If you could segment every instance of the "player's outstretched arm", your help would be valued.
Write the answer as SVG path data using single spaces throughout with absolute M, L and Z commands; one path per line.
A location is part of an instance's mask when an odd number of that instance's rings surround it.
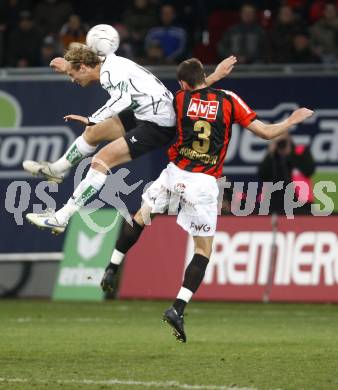
M 307 119 L 313 115 L 314 111 L 306 108 L 299 108 L 293 112 L 290 116 L 283 121 L 278 123 L 272 124 L 266 124 L 256 119 L 251 124 L 247 126 L 248 129 L 258 136 L 264 139 L 270 140 L 275 138 L 281 135 L 290 128 L 295 125 L 302 122 Z
M 87 117 L 82 116 L 78 115 L 71 114 L 64 116 L 63 120 L 64 119 L 66 122 L 71 121 L 76 121 L 85 125 L 87 125 L 86 126 L 90 124 L 89 118 Z
M 207 85 L 209 86 L 218 81 L 229 75 L 237 61 L 237 58 L 234 56 L 229 56 L 229 57 L 220 62 L 217 66 L 214 72 L 207 77 L 206 80 Z
M 69 62 L 62 57 L 55 57 L 50 63 L 50 67 L 55 71 L 58 73 L 67 73 L 67 71 L 70 66 Z

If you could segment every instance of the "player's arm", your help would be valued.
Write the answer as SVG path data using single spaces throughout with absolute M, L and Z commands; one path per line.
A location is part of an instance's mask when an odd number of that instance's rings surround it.
M 129 94 L 123 94 L 123 92 L 119 92 L 121 93 L 112 94 L 110 99 L 106 103 L 104 106 L 99 109 L 89 117 L 71 114 L 64 117 L 64 121 L 76 121 L 81 123 L 87 126 L 89 125 L 93 125 L 97 123 L 101 122 L 116 115 L 123 110 L 129 107 L 132 103 L 131 98 Z
M 285 132 L 290 128 L 295 125 L 302 122 L 313 115 L 313 111 L 306 108 L 299 108 L 293 112 L 290 116 L 283 121 L 278 123 L 272 124 L 268 124 L 264 123 L 257 119 L 254 120 L 248 125 L 245 127 L 258 136 L 264 139 L 269 140 L 273 139 L 281 135 Z
M 99 109 L 94 113 L 88 117 L 89 124 L 93 124 L 101 122 L 120 113 L 123 110 L 131 106 L 132 102 L 131 96 L 128 92 L 124 92 L 122 87 L 121 90 L 115 90 L 112 94 L 111 92 L 111 97 L 104 106 Z
M 70 70 L 71 65 L 69 62 L 62 57 L 55 57 L 50 63 L 50 67 L 55 71 L 58 73 L 62 73 L 66 74 L 68 70 L 69 68 Z
M 206 78 L 206 82 L 208 86 L 209 86 L 222 79 L 231 73 L 232 70 L 238 59 L 234 56 L 229 56 L 229 57 L 225 59 L 217 65 L 215 71 Z

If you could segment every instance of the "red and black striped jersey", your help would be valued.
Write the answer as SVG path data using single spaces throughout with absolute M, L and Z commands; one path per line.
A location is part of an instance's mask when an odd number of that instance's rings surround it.
M 217 177 L 221 176 L 223 166 L 231 136 L 231 127 L 233 123 L 238 123 L 244 127 L 248 126 L 256 117 L 256 113 L 238 96 L 233 92 L 208 87 L 194 91 L 179 90 L 175 96 L 174 103 L 176 113 L 177 141 L 169 148 L 168 153 L 170 161 L 174 163 L 180 168 L 188 171 L 204 173 Z

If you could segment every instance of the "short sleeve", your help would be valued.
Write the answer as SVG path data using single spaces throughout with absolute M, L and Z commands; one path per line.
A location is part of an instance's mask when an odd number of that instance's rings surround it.
M 245 127 L 249 126 L 251 122 L 255 119 L 256 119 L 257 115 L 238 95 L 231 91 L 226 91 L 227 94 L 231 96 L 233 103 L 234 109 L 234 113 L 233 117 L 234 119 L 234 123 L 238 123 L 242 126 Z

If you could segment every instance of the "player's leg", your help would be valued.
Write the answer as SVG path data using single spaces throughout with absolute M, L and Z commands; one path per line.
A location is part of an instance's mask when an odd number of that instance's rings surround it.
M 133 245 L 135 245 L 143 231 L 145 224 L 150 223 L 150 218 L 153 219 L 157 213 L 164 213 L 168 206 L 170 197 L 167 190 L 168 186 L 168 177 L 165 169 L 160 176 L 147 190 L 142 196 L 143 201 L 143 205 L 134 216 L 133 225 L 131 225 L 126 221 L 124 221 L 120 231 L 118 239 L 109 264 L 107 265 L 101 284 L 103 291 L 113 291 L 115 286 L 115 276 L 119 266 L 123 260 L 126 254 Z
M 172 307 L 165 311 L 163 318 L 164 321 L 169 323 L 174 328 L 174 334 L 178 341 L 186 342 L 186 336 L 184 328 L 184 322 L 183 318 L 186 305 L 191 299 L 193 295 L 198 289 L 204 277 L 211 253 L 212 248 L 213 236 L 201 237 L 195 236 L 194 238 L 195 248 L 194 255 L 191 261 L 185 271 L 183 283 L 175 300 Z
M 123 222 L 110 261 L 107 266 L 101 282 L 101 287 L 104 292 L 113 292 L 115 285 L 115 276 L 117 273 L 120 265 L 124 259 L 129 249 L 135 245 L 143 231 L 145 224 L 143 219 L 143 215 L 150 214 L 150 208 L 145 204 L 141 209 L 140 208 L 134 216 L 131 226 L 125 219 Z
M 32 213 L 26 215 L 27 220 L 31 223 L 41 228 L 47 228 L 58 234 L 64 231 L 71 216 L 100 191 L 105 182 L 107 173 L 109 169 L 118 165 L 125 163 L 146 153 L 168 144 L 172 139 L 175 133 L 175 128 L 164 128 L 150 122 L 145 121 L 140 121 L 135 128 L 127 132 L 125 136 L 118 139 L 105 146 L 97 153 L 85 178 L 81 182 L 75 190 L 72 197 L 68 201 L 66 205 L 56 212 L 55 211 L 40 214 Z
M 94 153 L 100 143 L 104 141 L 112 141 L 124 135 L 125 133 L 123 125 L 118 116 L 109 118 L 102 122 L 90 126 L 86 126 L 85 130 L 82 135 L 77 138 L 68 149 L 62 157 L 49 165 L 51 170 L 59 174 L 64 174 L 71 168 L 75 166 L 84 158 Z
M 193 237 L 195 246 L 193 258 L 185 270 L 184 279 L 178 294 L 172 306 L 163 314 L 163 320 L 169 323 L 174 330 L 174 334 L 177 339 L 182 342 L 186 342 L 186 337 L 183 319 L 185 307 L 199 287 L 202 282 L 211 253 L 213 238 L 215 234 L 217 221 L 217 200 L 219 191 L 215 178 L 210 176 L 187 172 L 182 173 L 176 166 L 173 165 L 171 181 L 175 183 L 184 183 L 184 191 L 182 196 L 185 201 L 181 206 L 177 219 L 177 223 Z
M 199 287 L 204 277 L 206 268 L 208 264 L 211 253 L 212 248 L 213 236 L 209 237 L 200 237 L 196 236 L 192 238 L 194 239 L 195 247 L 194 255 L 191 261 L 187 267 L 185 272 L 182 286 L 173 305 L 178 315 L 182 316 L 186 305 L 190 300 Z
M 104 141 L 112 141 L 124 136 L 128 125 L 125 121 L 133 121 L 132 125 L 136 124 L 134 120 L 129 117 L 134 114 L 127 111 L 124 111 L 117 116 L 109 118 L 104 121 L 91 126 L 87 126 L 81 136 L 77 137 L 64 154 L 59 159 L 54 162 L 40 162 L 29 160 L 25 160 L 23 163 L 23 168 L 27 171 L 36 176 L 40 176 L 52 181 L 59 183 L 61 183 L 65 175 L 71 168 L 75 166 L 84 158 L 94 153 L 100 143 Z
M 91 166 L 85 178 L 79 183 L 72 196 L 64 206 L 56 212 L 51 212 L 38 214 L 34 213 L 30 213 L 26 215 L 27 220 L 31 223 L 41 228 L 48 228 L 57 234 L 62 233 L 65 229 L 71 216 L 76 212 L 98 193 L 105 183 L 109 169 L 123 163 L 130 161 L 131 159 L 128 146 L 124 138 L 121 137 L 107 145 L 99 151 L 93 159 Z

